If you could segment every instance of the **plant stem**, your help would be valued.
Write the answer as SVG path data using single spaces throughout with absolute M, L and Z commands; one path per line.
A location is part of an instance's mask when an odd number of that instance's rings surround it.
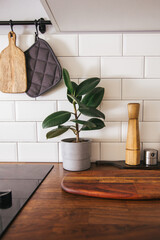
M 76 142 L 79 142 L 79 126 L 77 122 L 76 125 Z M 75 115 L 75 119 L 77 120 L 78 118 L 77 113 L 76 104 L 74 101 L 73 103 Z

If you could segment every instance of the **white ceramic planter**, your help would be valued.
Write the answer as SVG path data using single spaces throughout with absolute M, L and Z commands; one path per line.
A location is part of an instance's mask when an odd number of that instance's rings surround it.
M 65 170 L 74 171 L 80 171 L 85 170 L 90 168 L 91 163 L 90 163 L 91 145 L 91 141 L 87 139 L 83 139 L 83 142 L 79 142 L 77 143 L 72 141 L 76 140 L 73 138 L 69 138 L 67 139 L 63 139 L 61 142 L 61 151 L 63 162 L 63 167 Z

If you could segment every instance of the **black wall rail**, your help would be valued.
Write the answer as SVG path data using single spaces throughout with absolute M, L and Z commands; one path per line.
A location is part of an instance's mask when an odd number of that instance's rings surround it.
M 39 27 L 39 31 L 42 33 L 45 33 L 46 31 L 46 25 L 50 25 L 52 24 L 51 21 L 47 20 L 45 20 L 42 18 L 38 19 L 40 20 L 27 21 L 29 20 L 25 21 L 11 21 L 13 20 L 7 21 L 0 21 L 0 25 L 7 25 L 11 26 L 12 24 L 12 28 L 14 25 L 36 25 L 36 23 Z

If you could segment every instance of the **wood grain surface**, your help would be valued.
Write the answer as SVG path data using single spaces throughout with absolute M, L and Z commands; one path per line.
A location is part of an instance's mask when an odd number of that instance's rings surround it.
M 112 200 L 100 198 L 94 198 L 85 196 L 75 195 L 67 193 L 61 189 L 61 183 L 62 179 L 68 172 L 62 169 L 62 164 L 54 163 L 54 168 L 15 220 L 1 240 L 82 240 L 151 240 L 160 240 L 160 200 L 135 201 L 129 200 Z M 76 173 L 80 176 L 87 176 L 89 171 L 93 177 L 96 170 L 97 174 L 101 170 L 106 171 L 106 176 L 112 176 L 112 172 L 116 170 L 118 177 L 120 170 L 113 167 L 99 166 L 92 164 L 92 168 L 88 171 Z M 70 175 L 75 175 L 75 173 L 70 173 Z
M 27 88 L 27 78 L 26 71 L 25 56 L 23 52 L 17 47 L 16 46 L 16 36 L 14 32 L 10 32 L 8 35 L 9 44 L 8 47 L 3 50 L 0 55 L 0 91 L 4 92 L 5 93 L 18 93 L 25 92 Z
M 88 172 L 87 175 L 82 173 L 80 176 L 77 174 L 67 174 L 63 179 L 61 185 L 63 189 L 67 192 L 75 194 L 97 197 L 112 199 L 134 199 L 138 200 L 147 199 L 160 199 L 160 171 L 154 170 L 124 170 L 120 169 L 119 171 L 115 170 L 108 173 L 102 169 L 98 170 L 100 171 L 95 170 L 95 172 Z

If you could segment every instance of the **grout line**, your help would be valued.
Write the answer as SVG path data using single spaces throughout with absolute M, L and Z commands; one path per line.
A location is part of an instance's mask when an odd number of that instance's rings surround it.
M 79 34 L 77 34 L 77 39 L 78 43 L 77 41 L 78 47 L 78 58 L 79 56 L 80 52 L 79 49 L 80 51 L 79 47 L 80 49 L 79 44 Z
M 36 124 L 35 132 L 36 136 L 36 143 L 38 143 L 38 126 L 37 122 L 35 122 Z
M 99 57 L 100 61 L 99 59 L 99 69 L 100 75 L 100 79 L 102 79 L 102 59 L 103 58 Z
M 120 142 L 122 142 L 122 128 L 123 122 L 121 122 L 120 129 Z
M 146 74 L 145 73 L 145 61 L 146 59 L 144 55 L 143 68 L 143 77 L 144 79 Z
M 121 54 L 118 54 L 114 55 L 116 54 L 109 55 L 105 54 L 104 56 L 102 53 L 101 57 L 108 58 L 108 57 L 111 58 L 122 58 L 122 57 L 126 58 L 124 57 L 129 58 L 138 58 L 147 57 L 156 58 L 160 58 L 160 54 L 158 55 L 141 55 L 143 54 L 138 55 L 134 55 L 128 54 L 130 55 L 124 55 L 124 52 L 123 55 L 121 51 Z M 75 57 L 85 58 L 89 57 L 90 58 L 94 57 L 98 57 L 101 55 L 99 54 L 95 55 L 77 55 L 79 56 L 75 55 L 70 55 L 66 56 L 68 55 L 64 56 L 61 55 L 56 57 L 60 58 L 77 58 Z
M 121 101 L 119 100 L 128 101 L 143 101 L 141 100 L 148 101 L 160 101 L 160 97 L 158 98 L 142 98 L 144 99 L 140 98 L 142 99 L 138 98 L 134 99 L 135 98 L 127 98 L 123 99 L 119 98 L 103 98 L 103 102 L 104 100 L 109 101 Z M 58 102 L 67 101 L 68 103 L 67 99 L 44 99 L 42 100 L 38 100 L 38 102 L 46 102 L 55 101 L 53 102 L 60 101 Z M 15 102 L 12 100 L 13 101 L 9 100 L 0 100 L 0 102 Z M 113 78 L 101 78 L 101 80 L 113 80 L 111 79 Z M 113 79 L 114 80 L 124 80 L 126 79 L 114 78 Z M 80 81 L 83 79 L 79 78 L 79 82 Z M 23 102 L 27 102 L 28 100 L 27 101 L 23 101 Z M 78 77 L 76 80 L 78 81 Z M 149 80 L 151 80 L 150 78 Z
M 58 100 L 56 100 L 56 111 L 58 111 Z M 66 101 L 67 101 L 67 100 L 66 99 Z
M 18 144 L 20 143 L 16 142 L 16 152 L 17 158 L 17 162 L 19 162 L 19 157 Z
M 142 123 L 144 120 L 144 100 L 142 100 Z
M 25 124 L 30 123 L 42 123 L 42 121 L 35 121 L 37 122 L 33 121 L 27 121 L 29 122 L 23 121 L 16 121 L 18 122 L 10 121 L 0 121 L 0 125 L 2 123 L 12 124 L 13 123 L 27 123 Z M 125 119 L 127 120 L 123 119 L 124 120 L 116 119 L 118 120 L 112 119 L 108 119 L 104 121 L 107 123 L 113 123 L 111 122 L 116 123 L 120 123 L 122 120 L 122 122 L 126 122 L 129 120 Z M 152 123 L 156 122 L 160 122 L 159 118 L 158 120 L 151 120 L 153 121 L 149 120 L 145 121 L 145 122 L 154 122 Z M 144 121 L 140 121 L 140 122 L 144 122 Z
M 16 122 L 17 121 L 16 116 L 16 103 L 17 102 L 13 101 L 14 105 L 14 120 L 12 121 Z
M 124 56 L 124 38 L 123 40 L 124 35 L 122 33 L 122 56 Z
M 121 100 L 124 100 L 122 99 L 123 93 L 123 79 L 121 79 Z

